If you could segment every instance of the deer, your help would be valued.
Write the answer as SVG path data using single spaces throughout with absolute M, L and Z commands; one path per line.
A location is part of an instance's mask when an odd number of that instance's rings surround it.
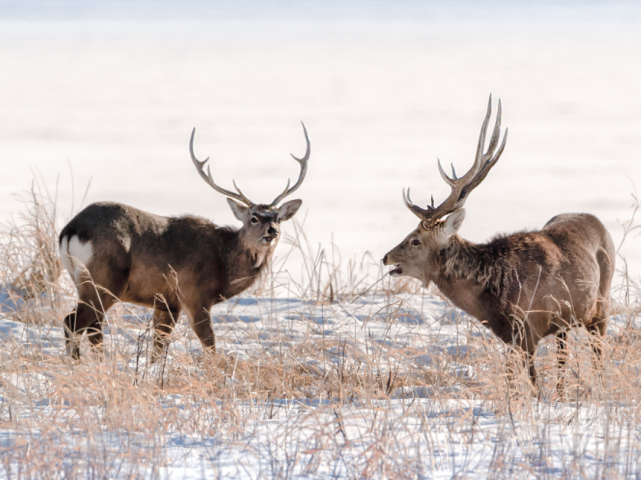
M 76 215 L 62 230 L 59 237 L 59 251 L 62 262 L 74 282 L 79 298 L 75 309 L 64 318 L 66 353 L 75 359 L 80 358 L 80 338 L 86 333 L 91 346 L 101 354 L 103 338 L 102 325 L 107 311 L 118 301 L 128 302 L 153 309 L 154 347 L 153 360 L 165 350 L 174 326 L 181 312 L 185 312 L 194 331 L 206 352 L 216 353 L 215 337 L 210 315 L 210 308 L 247 290 L 269 266 L 272 255 L 280 237 L 281 222 L 291 219 L 303 203 L 298 199 L 279 204 L 301 186 L 306 176 L 311 150 L 307 129 L 302 123 L 307 150 L 302 158 L 291 155 L 300 165 L 299 178 L 294 185 L 288 180 L 284 191 L 268 204 L 255 204 L 233 183 L 236 192 L 218 186 L 212 176 L 208 158 L 199 161 L 194 152 L 195 127 L 192 131 L 189 146 L 191 159 L 201 177 L 213 190 L 226 196 L 233 214 L 242 224 L 241 229 L 219 226 L 203 218 L 191 215 L 169 217 L 152 214 L 124 204 L 111 202 L 93 203 Z
M 562 379 L 566 360 L 566 337 L 569 327 L 583 326 L 587 329 L 595 360 L 601 357 L 600 341 L 606 330 L 610 300 L 610 291 L 615 265 L 615 248 L 609 232 L 595 216 L 585 213 L 566 213 L 554 216 L 539 230 L 499 235 L 484 243 L 472 243 L 457 235 L 465 217 L 464 205 L 469 195 L 485 178 L 504 152 L 508 131 L 507 127 L 500 145 L 502 107 L 499 99 L 495 124 L 487 149 L 485 143 L 492 107 L 491 95 L 486 115 L 482 125 L 474 162 L 470 170 L 458 177 L 452 164 L 452 177 L 446 174 L 438 159 L 438 169 L 442 178 L 452 191 L 442 204 L 434 207 L 434 196 L 426 209 L 412 203 L 409 189 L 402 194 L 405 206 L 421 220 L 418 227 L 381 259 L 384 265 L 394 267 L 387 273 L 394 277 L 405 276 L 418 279 L 426 289 L 432 282 L 454 305 L 482 323 L 504 342 L 523 354 L 532 385 L 536 388 L 537 380 L 533 359 L 537 345 L 547 335 L 556 335 L 559 373 Z

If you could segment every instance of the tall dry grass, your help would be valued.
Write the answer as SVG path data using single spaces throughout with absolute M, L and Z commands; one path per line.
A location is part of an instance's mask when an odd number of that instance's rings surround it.
M 450 306 L 436 322 L 424 317 L 437 293 L 423 291 L 417 283 L 385 276 L 377 260 L 368 255 L 344 262 L 337 247 L 312 247 L 300 224 L 279 248 L 279 257 L 252 293 L 260 297 L 261 330 L 236 320 L 239 304 L 230 301 L 216 308 L 219 356 L 205 355 L 184 319 L 175 330 L 168 353 L 153 365 L 151 359 L 152 336 L 149 311 L 122 303 L 108 312 L 104 357 L 92 354 L 87 342 L 82 345 L 83 358 L 76 363 L 64 356 L 61 318 L 73 308 L 74 296 L 66 273 L 59 274 L 55 201 L 37 183 L 26 196 L 22 213 L 1 228 L 0 279 L 6 291 L 21 298 L 15 311 L 5 309 L 5 320 L 23 333 L 12 340 L 6 337 L 0 348 L 0 476 L 8 478 L 150 478 L 180 476 L 174 468 L 194 458 L 176 458 L 174 450 L 199 452 L 204 479 L 213 476 L 392 478 L 429 478 L 433 476 L 511 478 L 641 477 L 641 417 L 639 288 L 625 268 L 619 272 L 614 290 L 613 322 L 604 341 L 602 362 L 595 369 L 586 331 L 577 328 L 568 338 L 568 357 L 563 392 L 559 394 L 556 347 L 552 338 L 542 344 L 535 359 L 542 386 L 538 397 L 515 354 L 480 325 Z M 284 260 L 297 255 L 302 259 L 300 272 L 284 271 Z M 294 300 L 295 309 L 285 311 L 278 299 Z M 633 219 L 624 226 L 629 237 L 636 227 Z M 602 459 L 586 467 L 589 455 Z M 508 376 L 508 364 L 516 371 Z M 351 326 L 341 330 L 340 321 Z

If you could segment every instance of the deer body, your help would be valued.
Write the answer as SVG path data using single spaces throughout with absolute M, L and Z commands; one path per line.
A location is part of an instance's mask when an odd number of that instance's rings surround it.
M 62 261 L 77 282 L 81 302 L 77 311 L 67 317 L 65 324 L 73 331 L 92 330 L 90 338 L 99 344 L 103 313 L 119 300 L 157 309 L 155 317 L 168 317 L 163 322 L 165 331 L 171 327 L 184 306 L 198 336 L 205 346 L 214 348 L 214 334 L 207 314 L 213 305 L 236 295 L 252 285 L 270 258 L 274 244 L 263 251 L 254 250 L 245 245 L 238 230 L 217 226 L 206 220 L 191 216 L 172 218 L 153 215 L 126 205 L 111 203 L 97 203 L 89 206 L 77 215 L 62 231 L 60 237 Z M 91 251 L 91 255 L 82 258 L 82 251 Z M 262 256 L 264 260 L 258 264 L 257 259 Z
M 592 332 L 604 334 L 607 318 L 606 314 L 613 272 L 610 259 L 614 259 L 614 245 L 608 232 L 597 218 L 588 214 L 564 214 L 553 218 L 542 230 L 498 237 L 485 244 L 473 244 L 454 235 L 447 246 L 436 253 L 436 270 L 429 277 L 444 295 L 460 308 L 481 321 L 506 343 L 514 343 L 529 354 L 533 354 L 537 344 L 545 336 L 555 334 L 566 327 L 583 324 Z
M 220 226 L 197 216 L 167 217 L 151 214 L 123 204 L 105 202 L 89 205 L 64 227 L 59 238 L 61 259 L 75 283 L 79 297 L 78 306 L 64 320 L 68 354 L 79 358 L 78 337 L 86 332 L 93 346 L 102 345 L 102 321 L 108 309 L 118 300 L 154 308 L 155 345 L 157 354 L 162 351 L 181 311 L 186 313 L 194 330 L 204 347 L 215 353 L 215 338 L 209 313 L 211 307 L 244 291 L 252 285 L 269 263 L 280 235 L 280 223 L 289 219 L 297 212 L 302 202 L 298 200 L 289 201 L 277 206 L 280 201 L 300 186 L 305 175 L 310 152 L 306 130 L 307 152 L 303 159 L 296 159 L 301 165 L 301 175 L 294 187 L 288 188 L 271 204 L 254 204 L 239 191 L 235 193 L 219 188 L 208 173 L 202 172 L 205 162 L 199 162 L 193 153 L 193 132 L 190 147 L 193 162 L 209 185 L 228 196 L 229 205 L 237 219 L 244 223 L 241 229 Z
M 487 153 L 483 153 L 487 125 L 491 111 L 491 99 L 479 142 L 475 164 L 463 177 L 448 177 L 439 165 L 440 173 L 453 190 L 449 198 L 438 207 L 430 206 L 425 209 L 412 204 L 408 194 L 404 196 L 406 206 L 422 220 L 417 229 L 384 257 L 383 264 L 396 266 L 389 273 L 394 276 L 406 275 L 419 279 L 426 288 L 432 281 L 451 302 L 483 323 L 505 342 L 524 351 L 529 359 L 529 370 L 533 384 L 536 378 L 532 357 L 540 340 L 547 335 L 556 334 L 560 350 L 564 351 L 565 332 L 568 327 L 584 324 L 593 335 L 603 335 L 606 329 L 611 283 L 614 272 L 615 249 L 610 235 L 598 218 L 588 214 L 563 214 L 553 217 L 541 230 L 499 236 L 484 244 L 474 244 L 459 237 L 457 233 L 465 216 L 464 204 L 470 192 L 479 185 L 498 160 L 504 148 L 507 131 L 501 146 L 497 149 L 500 130 L 500 102 L 497 120 Z M 600 355 L 599 342 L 592 342 L 595 354 Z M 564 368 L 565 360 L 563 356 L 558 362 Z

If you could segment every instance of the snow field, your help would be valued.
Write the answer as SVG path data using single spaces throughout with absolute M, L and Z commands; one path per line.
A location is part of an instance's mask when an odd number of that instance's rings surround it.
M 24 301 L 17 311 L 15 302 L 3 305 L 0 374 L 0 476 L 7 478 L 141 477 L 164 478 L 635 478 L 641 475 L 641 439 L 638 374 L 641 363 L 637 319 L 631 307 L 619 303 L 607 334 L 602 376 L 595 374 L 585 332 L 571 334 L 564 396 L 557 392 L 555 343 L 546 341 L 537 352 L 537 367 L 543 382 L 541 399 L 534 397 L 524 371 L 509 380 L 505 369 L 511 358 L 507 349 L 484 328 L 433 293 L 412 284 L 400 284 L 387 277 L 367 281 L 372 286 L 366 295 L 337 293 L 331 301 L 312 284 L 294 284 L 288 271 L 271 274 L 255 292 L 218 305 L 212 311 L 219 355 L 206 357 L 184 317 L 177 325 L 167 357 L 155 364 L 149 364 L 150 311 L 121 303 L 108 313 L 104 360 L 91 353 L 87 342 L 83 342 L 81 362 L 71 362 L 64 354 L 64 336 L 58 320 L 72 305 L 72 297 L 39 297 Z M 41 321 L 24 324 L 19 318 L 34 318 L 38 311 Z M 65 274 L 58 293 L 70 286 Z

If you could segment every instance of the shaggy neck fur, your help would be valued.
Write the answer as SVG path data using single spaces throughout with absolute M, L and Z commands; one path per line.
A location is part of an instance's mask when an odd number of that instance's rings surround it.
M 465 280 L 467 288 L 477 286 L 485 300 L 490 300 L 503 309 L 516 301 L 522 288 L 526 282 L 536 282 L 542 271 L 548 276 L 554 277 L 566 263 L 562 251 L 547 232 L 519 232 L 509 235 L 496 237 L 486 244 L 474 244 L 454 235 L 450 239 L 450 243 L 436 254 L 435 276 L 434 281 L 444 293 L 446 287 L 455 288 L 459 294 Z
M 450 290 L 457 283 L 464 283 L 468 286 L 475 285 L 481 288 L 484 292 L 497 300 L 502 304 L 506 303 L 505 292 L 505 281 L 509 275 L 506 259 L 508 255 L 508 245 L 501 245 L 501 236 L 486 244 L 474 244 L 463 239 L 454 234 L 450 239 L 450 243 L 436 255 L 435 277 L 434 281 L 443 291 L 448 285 Z
M 225 268 L 229 282 L 227 290 L 223 295 L 226 298 L 230 298 L 250 287 L 259 277 L 269 263 L 276 243 L 276 240 L 269 246 L 256 246 L 245 241 L 242 234 L 242 230 L 237 230 L 228 238 L 227 245 L 227 255 L 222 256 L 225 261 Z
M 245 250 L 252 263 L 252 268 L 260 270 L 265 264 L 269 263 L 271 257 L 277 242 L 276 238 L 268 245 L 257 245 L 253 242 L 248 242 L 244 237 L 242 230 L 240 230 L 238 237 L 239 245 Z

